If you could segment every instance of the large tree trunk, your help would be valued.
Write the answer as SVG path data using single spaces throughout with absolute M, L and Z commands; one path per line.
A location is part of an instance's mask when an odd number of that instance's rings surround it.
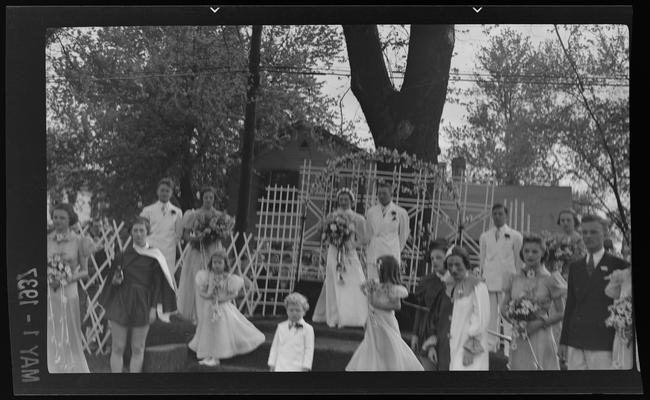
M 359 102 L 374 139 L 376 146 L 391 148 L 417 155 L 421 159 L 437 162 L 437 156 L 440 152 L 438 144 L 438 130 L 446 96 L 450 65 L 455 39 L 453 25 L 412 25 L 411 30 L 408 56 L 403 85 L 400 91 L 395 90 L 389 79 L 381 48 L 377 25 L 343 25 L 351 71 L 351 84 L 352 90 Z
M 249 55 L 249 73 L 246 100 L 245 118 L 244 125 L 244 135 L 242 143 L 242 157 L 238 203 L 238 210 L 235 229 L 238 232 L 246 232 L 248 223 L 253 170 L 255 131 L 256 117 L 255 119 L 256 96 L 257 90 L 259 86 L 259 71 L 262 25 L 254 25 L 252 31 L 250 52 Z M 240 236 L 240 240 L 244 238 Z

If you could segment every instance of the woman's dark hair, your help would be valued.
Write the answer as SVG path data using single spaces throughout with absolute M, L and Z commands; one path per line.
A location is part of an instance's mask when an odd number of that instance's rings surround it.
M 212 262 L 215 257 L 219 257 L 223 259 L 224 261 L 224 271 L 229 273 L 230 269 L 230 264 L 228 259 L 227 254 L 224 250 L 220 249 L 218 249 L 210 255 L 208 266 L 209 270 L 212 270 Z
M 136 225 L 144 225 L 146 228 L 147 235 L 149 235 L 151 231 L 150 222 L 148 218 L 140 216 L 135 216 L 132 220 L 130 224 L 129 232 L 131 232 L 135 224 Z
M 549 259 L 549 253 L 545 242 L 541 236 L 537 234 L 533 233 L 525 233 L 522 240 L 522 245 L 519 254 L 521 260 L 524 261 L 523 251 L 523 247 L 528 243 L 533 243 L 539 245 L 542 250 L 542 255 L 541 262 L 544 263 Z
M 578 215 L 574 210 L 570 209 L 564 209 L 559 212 L 557 220 L 557 225 L 560 225 L 560 219 L 562 215 L 563 214 L 567 214 L 567 213 L 572 215 L 574 222 L 574 228 L 575 228 L 579 227 L 580 223 L 580 219 Z
M 65 211 L 68 215 L 69 221 L 69 227 L 71 227 L 77 223 L 78 221 L 78 217 L 72 205 L 68 203 L 59 203 L 52 206 L 50 213 L 51 217 L 53 218 L 54 211 L 59 210 Z
M 461 247 L 457 246 L 453 247 L 450 253 L 446 257 L 444 262 L 445 268 L 449 269 L 448 264 L 448 259 L 453 256 L 460 256 L 463 261 L 463 263 L 466 269 L 470 270 L 472 267 L 470 262 L 470 258 L 469 254 L 467 250 Z
M 446 253 L 448 249 L 448 245 L 446 240 L 444 239 L 438 239 L 433 241 L 432 241 L 429 246 L 428 251 L 429 255 L 432 251 L 436 250 L 440 250 Z
M 158 183 L 157 187 L 158 189 L 161 185 L 165 185 L 169 187 L 169 188 L 173 190 L 174 189 L 174 185 L 172 179 L 170 178 L 162 178 Z
M 216 189 L 213 187 L 208 185 L 204 185 L 206 186 L 201 187 L 200 192 L 200 200 L 203 201 L 203 196 L 204 198 L 205 193 L 210 192 L 216 197 Z
M 401 284 L 401 278 L 399 261 L 394 257 L 390 255 L 386 255 L 378 258 L 377 263 L 379 270 L 379 277 L 380 283 L 388 283 L 397 285 Z

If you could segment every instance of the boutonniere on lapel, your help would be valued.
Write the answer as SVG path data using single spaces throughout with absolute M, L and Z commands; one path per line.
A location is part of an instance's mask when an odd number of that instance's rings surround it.
M 606 272 L 609 270 L 609 267 L 605 265 L 601 265 L 600 268 L 601 271 Z
M 505 239 L 510 239 L 510 234 L 509 233 L 505 233 L 504 235 Z
M 395 210 L 393 210 L 391 211 L 392 221 L 396 221 L 397 219 L 397 214 Z
M 175 209 L 171 209 L 171 215 L 175 216 L 177 213 Z

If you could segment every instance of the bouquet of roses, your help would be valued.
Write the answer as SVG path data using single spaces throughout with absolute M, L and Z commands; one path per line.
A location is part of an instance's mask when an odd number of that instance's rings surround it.
M 235 219 L 226 213 L 222 213 L 215 217 L 210 220 L 210 227 L 215 230 L 217 236 L 223 240 L 230 237 L 230 236 L 235 224 Z
M 217 240 L 222 238 L 219 223 L 219 215 L 215 214 L 206 214 L 198 217 L 195 222 L 191 236 L 193 240 L 191 240 L 193 247 L 200 250 L 201 245 L 206 247 Z
M 562 271 L 565 266 L 566 266 L 574 259 L 577 252 L 577 243 L 572 242 L 570 238 L 563 238 L 558 235 L 554 235 L 546 231 L 542 232 L 548 251 L 549 259 L 548 257 L 547 265 L 551 271 Z
M 337 248 L 337 264 L 336 268 L 338 276 L 338 281 L 340 284 L 344 284 L 342 273 L 345 272 L 345 267 L 343 261 L 343 253 L 348 250 L 354 234 L 355 227 L 348 214 L 338 211 L 336 211 L 328 215 L 323 222 L 322 240 L 331 245 Z
M 615 300 L 613 304 L 608 307 L 610 314 L 605 322 L 606 326 L 615 328 L 617 334 L 623 338 L 625 342 L 625 344 L 629 346 L 632 340 L 633 336 L 632 302 L 632 296 L 627 296 L 619 299 Z
M 513 337 L 527 337 L 526 329 L 528 322 L 533 321 L 537 319 L 540 308 L 537 303 L 526 297 L 522 297 L 517 299 L 513 299 L 509 302 L 505 313 L 507 317 L 513 324 Z M 516 350 L 516 346 L 513 341 L 512 347 Z
M 369 297 L 370 295 L 380 289 L 381 285 L 377 281 L 370 279 L 361 284 L 361 289 L 364 294 Z
M 70 265 L 63 260 L 61 254 L 54 254 L 48 258 L 47 273 L 48 282 L 51 284 L 56 281 L 58 282 L 60 287 L 65 286 L 72 276 L 72 271 Z

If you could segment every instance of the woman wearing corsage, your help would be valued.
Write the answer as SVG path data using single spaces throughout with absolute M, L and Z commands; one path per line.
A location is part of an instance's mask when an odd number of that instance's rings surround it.
M 327 256 L 326 277 L 312 318 L 313 322 L 326 322 L 329 327 L 341 327 L 346 326 L 361 327 L 365 325 L 368 310 L 366 298 L 360 288 L 365 279 L 362 267 L 357 252 L 357 248 L 365 239 L 365 218 L 351 209 L 355 201 L 352 191 L 346 188 L 338 191 L 337 198 L 339 208 L 324 221 L 324 228 L 323 237 L 329 245 Z
M 606 295 L 614 300 L 614 304 L 609 307 L 610 315 L 606 321 L 606 325 L 615 328 L 616 332 L 614 339 L 612 355 L 613 369 L 629 369 L 633 368 L 634 351 L 636 342 L 632 311 L 632 281 L 631 266 L 625 269 L 616 270 L 609 275 L 609 282 L 605 289 Z
M 47 275 L 48 279 L 47 302 L 47 365 L 50 373 L 88 373 L 89 371 L 83 349 L 80 310 L 80 304 L 77 281 L 88 276 L 88 260 L 93 248 L 91 241 L 71 231 L 70 227 L 77 223 L 78 218 L 70 204 L 59 204 L 52 207 L 51 216 L 55 230 L 47 236 L 47 250 L 48 260 Z
M 175 282 L 167 266 L 165 257 L 159 249 L 151 247 L 145 240 L 150 231 L 149 219 L 136 217 L 131 226 L 132 244 L 126 247 L 123 252 L 116 257 L 109 272 L 105 286 L 100 296 L 99 301 L 106 311 L 112 338 L 110 364 L 112 373 L 121 373 L 123 369 L 123 355 L 130 329 L 131 355 L 129 372 L 134 373 L 141 372 L 143 363 L 145 344 L 150 324 L 155 321 L 158 309 L 158 315 L 175 311 L 176 307 Z
M 232 222 L 227 215 L 216 210 L 213 206 L 215 199 L 216 191 L 213 187 L 205 186 L 201 190 L 202 207 L 186 212 L 183 218 L 184 240 L 190 243 L 190 248 L 185 251 L 179 283 L 178 296 L 178 312 L 185 319 L 197 324 L 197 305 L 201 300 L 195 289 L 195 278 L 198 271 L 206 269 L 208 260 L 211 254 L 219 248 L 223 248 L 222 243 L 225 239 L 225 232 L 232 226 Z M 222 227 L 225 223 L 228 227 Z
M 451 298 L 453 303 L 449 342 L 450 350 L 450 371 L 489 371 L 488 332 L 488 328 L 490 321 L 490 300 L 486 284 L 469 272 L 470 264 L 469 255 L 466 250 L 459 247 L 454 247 L 444 261 L 454 280 L 454 286 L 451 292 Z
M 507 279 L 504 290 L 504 297 L 501 307 L 501 314 L 506 320 L 513 325 L 513 339 L 509 358 L 510 370 L 560 370 L 556 341 L 551 328 L 562 320 L 564 310 L 562 297 L 566 295 L 566 288 L 562 287 L 546 268 L 543 263 L 548 256 L 546 247 L 542 238 L 537 235 L 531 234 L 524 236 L 520 256 L 524 263 L 524 268 Z

